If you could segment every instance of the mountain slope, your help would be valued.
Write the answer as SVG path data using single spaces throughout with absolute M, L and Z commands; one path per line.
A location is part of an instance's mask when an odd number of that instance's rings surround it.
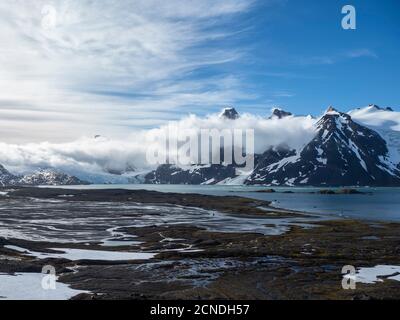
M 376 131 L 384 138 L 387 143 L 389 151 L 389 156 L 392 162 L 400 164 L 400 112 L 396 112 L 389 108 L 382 108 L 376 105 L 369 105 L 368 107 L 355 109 L 349 112 L 349 115 L 356 121 Z
M 18 177 L 12 174 L 6 169 L 5 170 L 4 166 L 0 165 L 0 186 L 6 186 L 15 184 L 18 179 Z
M 257 160 L 255 169 L 251 175 L 245 180 L 245 184 L 251 185 L 252 184 L 279 184 L 277 180 L 271 180 L 270 177 L 271 166 L 280 163 L 280 161 L 288 159 L 296 155 L 296 151 L 288 148 L 284 146 L 278 146 L 280 147 L 271 148 L 262 155 L 256 158 Z
M 145 183 L 150 184 L 177 184 L 198 185 L 202 184 L 213 185 L 230 178 L 234 178 L 237 176 L 235 166 L 230 165 L 226 166 L 220 165 L 197 165 L 187 168 L 180 168 L 176 166 L 167 164 L 160 166 L 155 170 L 145 176 Z

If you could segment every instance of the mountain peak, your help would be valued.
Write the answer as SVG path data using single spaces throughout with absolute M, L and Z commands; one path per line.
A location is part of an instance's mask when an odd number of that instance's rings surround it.
M 326 111 L 325 114 L 325 115 L 329 114 L 327 115 L 340 115 L 340 114 L 333 106 L 329 106 Z
M 378 110 L 385 111 L 389 111 L 393 112 L 394 110 L 391 108 L 390 107 L 382 108 L 379 106 L 374 104 L 370 104 L 368 107 L 372 109 L 372 108 Z
M 286 117 L 292 116 L 293 114 L 289 112 L 285 111 L 282 109 L 278 108 L 274 108 L 272 111 L 272 115 L 271 115 L 270 119 L 275 118 L 282 119 Z
M 374 104 L 369 104 L 368 107 L 378 109 L 376 110 L 381 110 L 383 109 L 379 106 Z
M 221 118 L 232 120 L 235 120 L 239 118 L 240 118 L 240 116 L 238 112 L 237 112 L 235 108 L 231 107 L 224 108 L 220 115 L 220 119 Z
M 337 119 L 337 118 L 341 119 L 345 122 L 347 122 L 350 120 L 352 120 L 350 115 L 346 113 L 338 111 L 338 110 L 331 106 L 326 110 L 326 111 L 324 115 L 321 119 L 320 122 L 322 121 L 323 122 L 327 120 L 332 118 Z

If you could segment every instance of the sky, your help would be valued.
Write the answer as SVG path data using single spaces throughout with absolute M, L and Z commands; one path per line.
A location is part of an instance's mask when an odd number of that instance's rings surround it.
M 250 113 L 261 116 L 268 116 L 272 107 L 279 106 L 296 114 L 321 114 L 330 104 L 344 111 L 373 103 L 398 109 L 400 102 L 399 78 L 400 72 L 400 2 L 396 0 L 332 0 L 328 1 L 306 0 L 121 0 L 117 1 L 69 0 L 11 0 L 0 2 L 0 142 L 8 144 L 49 143 L 66 143 L 75 139 L 97 135 L 119 139 L 129 136 L 137 129 L 151 129 L 191 114 L 202 116 L 218 112 L 225 106 L 235 106 L 240 113 Z M 344 30 L 341 25 L 342 7 L 347 4 L 354 5 L 357 15 L 357 30 Z

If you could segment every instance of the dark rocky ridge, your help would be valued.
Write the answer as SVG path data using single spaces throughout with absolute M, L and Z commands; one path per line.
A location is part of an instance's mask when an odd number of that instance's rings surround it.
M 191 169 L 183 169 L 173 165 L 166 164 L 159 167 L 145 176 L 145 183 L 150 184 L 183 184 L 192 185 L 207 184 L 211 185 L 236 176 L 236 167 L 232 165 L 228 166 L 219 165 L 201 166 L 195 166 Z
M 379 106 L 374 104 L 370 104 L 369 107 L 372 107 L 378 110 L 390 111 L 394 111 L 393 109 L 389 107 L 383 108 L 382 108 Z
M 222 118 L 228 119 L 231 120 L 236 120 L 240 118 L 240 116 L 238 112 L 237 112 L 235 108 L 225 108 L 222 112 L 220 116 Z
M 286 117 L 292 116 L 293 114 L 291 113 L 278 108 L 274 108 L 272 114 L 270 118 L 271 119 L 275 118 L 282 119 Z

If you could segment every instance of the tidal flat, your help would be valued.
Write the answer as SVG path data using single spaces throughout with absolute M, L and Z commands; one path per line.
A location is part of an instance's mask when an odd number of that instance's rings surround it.
M 160 192 L 140 190 L 80 190 L 33 188 L 3 188 L 0 194 L 0 299 L 12 299 L 10 285 L 25 292 L 15 296 L 27 299 L 52 298 L 52 291 L 41 292 L 39 279 L 44 266 L 54 266 L 58 285 L 53 295 L 54 299 L 186 299 L 248 299 L 252 300 L 315 299 L 344 300 L 371 299 L 400 299 L 399 267 L 400 263 L 400 224 L 396 223 L 335 218 L 272 207 L 270 202 L 233 196 L 217 196 Z M 342 272 L 343 266 L 354 266 L 356 289 L 344 290 L 342 284 L 348 280 Z M 27 278 L 31 283 L 37 278 L 38 286 L 23 286 Z M 367 281 L 366 272 L 373 275 L 373 281 Z M 8 280 L 2 284 L 1 277 Z

